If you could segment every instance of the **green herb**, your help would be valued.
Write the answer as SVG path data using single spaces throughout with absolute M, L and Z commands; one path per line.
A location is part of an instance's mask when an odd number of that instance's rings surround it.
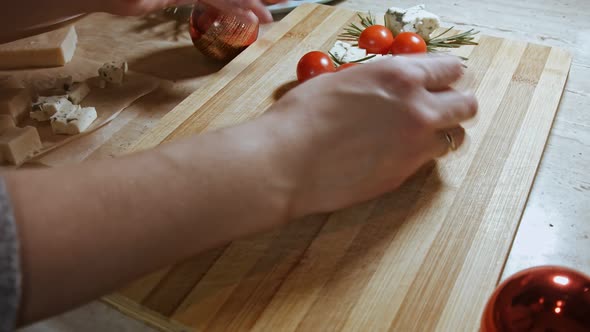
M 477 45 L 479 44 L 475 40 L 475 36 L 480 32 L 473 29 L 456 35 L 446 36 L 454 27 L 451 27 L 428 41 L 426 41 L 428 50 L 430 53 L 438 52 L 443 49 L 458 48 L 462 46 Z M 357 14 L 361 24 L 350 23 L 347 27 L 344 28 L 344 32 L 339 35 L 339 39 L 345 41 L 354 42 L 358 44 L 358 40 L 364 29 L 376 24 L 375 18 L 370 13 L 366 16 Z M 468 58 L 461 57 L 464 61 Z
M 335 63 L 339 66 L 344 64 L 347 63 L 360 63 L 371 59 L 375 57 L 377 55 L 371 55 L 364 58 L 348 62 L 343 62 L 338 59 L 333 53 L 329 52 L 328 53 L 334 62 Z
M 369 11 L 368 16 L 364 16 L 359 13 L 357 15 L 360 20 L 360 28 L 356 23 L 351 23 L 346 27 L 344 28 L 344 32 L 339 35 L 339 38 L 345 41 L 357 41 L 361 34 L 363 30 L 371 26 L 376 25 L 376 21 L 374 15 L 373 17 Z
M 472 29 L 462 33 L 455 35 L 444 37 L 443 36 L 450 32 L 454 27 L 451 27 L 442 33 L 431 39 L 427 43 L 429 53 L 430 52 L 434 52 L 441 48 L 458 48 L 462 46 L 474 45 L 478 45 L 478 43 L 474 41 L 475 37 L 479 32 Z

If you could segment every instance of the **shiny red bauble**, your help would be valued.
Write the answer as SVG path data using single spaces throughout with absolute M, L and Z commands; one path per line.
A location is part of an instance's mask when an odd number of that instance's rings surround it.
M 202 3 L 194 5 L 190 20 L 190 33 L 194 46 L 205 55 L 216 60 L 228 61 L 234 58 L 247 47 L 257 40 L 259 29 L 259 24 L 250 24 L 244 23 L 236 17 L 223 14 L 215 8 Z
M 499 286 L 490 299 L 487 305 L 482 319 L 481 332 L 522 332 L 526 331 L 537 332 L 590 332 L 590 278 L 581 273 L 567 268 L 552 266 L 543 266 L 524 270 L 510 277 Z

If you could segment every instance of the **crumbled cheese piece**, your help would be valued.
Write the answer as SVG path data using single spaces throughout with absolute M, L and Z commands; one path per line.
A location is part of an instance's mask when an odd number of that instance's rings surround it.
M 335 57 L 338 62 L 344 63 L 356 61 L 360 60 L 368 56 L 365 50 L 351 45 L 351 44 L 341 41 L 337 41 L 330 51 L 331 54 Z
M 426 40 L 429 40 L 432 33 L 440 27 L 440 18 L 436 15 L 425 10 L 425 5 L 419 5 L 407 9 L 403 9 L 394 7 L 388 9 L 385 15 L 385 25 L 392 31 L 395 36 L 402 32 L 412 32 L 416 33 Z
M 84 108 L 77 107 L 69 112 L 60 112 L 51 117 L 51 124 L 54 134 L 76 135 L 83 132 L 90 127 L 90 125 L 98 118 L 96 109 L 92 107 Z
M 30 113 L 30 117 L 38 121 L 48 121 L 54 115 L 59 112 L 65 111 L 68 112 L 75 106 L 67 99 L 67 96 L 53 96 L 49 97 L 40 97 L 36 103 L 33 103 L 32 111 Z
M 128 66 L 127 62 L 120 62 L 112 61 L 114 62 L 105 63 L 98 71 L 100 78 L 104 81 L 110 83 L 119 85 L 123 83 L 125 78 L 125 75 L 128 71 Z
M 84 99 L 90 92 L 90 88 L 89 85 L 85 82 L 76 82 L 72 84 L 70 88 L 67 92 L 68 98 L 73 104 L 80 104 Z
M 42 144 L 37 129 L 30 126 L 22 128 L 15 127 L 4 130 L 0 136 L 0 161 L 5 164 L 8 163 L 14 165 L 19 165 L 31 157 L 42 148 Z
M 351 44 L 341 41 L 337 41 L 330 51 L 331 54 L 335 57 L 338 62 L 343 63 L 354 62 L 358 62 L 364 58 L 371 57 L 371 58 L 359 62 L 362 63 L 367 63 L 372 62 L 383 57 L 383 55 L 377 54 L 367 54 L 365 50 L 351 45 Z
M 345 56 L 348 50 L 352 45 L 351 44 L 340 41 L 336 41 L 335 45 L 334 45 L 330 51 L 331 54 L 340 62 L 342 62 L 343 57 Z
M 357 61 L 367 57 L 367 53 L 366 50 L 353 46 L 351 46 L 343 57 L 342 62 L 347 63 Z

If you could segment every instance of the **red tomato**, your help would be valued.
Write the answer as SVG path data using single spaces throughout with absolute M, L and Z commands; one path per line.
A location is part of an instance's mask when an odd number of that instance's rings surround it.
M 357 63 L 345 63 L 341 65 L 335 70 L 338 72 L 355 66 L 359 64 Z
M 304 55 L 300 60 L 297 66 L 297 77 L 299 82 L 303 82 L 308 80 L 321 74 L 332 72 L 336 70 L 333 63 L 331 59 L 327 54 L 317 51 L 313 51 Z
M 395 55 L 404 54 L 427 53 L 427 45 L 423 38 L 419 35 L 415 33 L 409 32 L 401 32 L 395 39 L 391 48 L 391 52 Z
M 384 26 L 380 25 L 374 25 L 365 29 L 361 34 L 358 41 L 359 48 L 366 50 L 368 54 L 388 54 L 392 45 L 394 41 L 393 35 L 389 29 Z

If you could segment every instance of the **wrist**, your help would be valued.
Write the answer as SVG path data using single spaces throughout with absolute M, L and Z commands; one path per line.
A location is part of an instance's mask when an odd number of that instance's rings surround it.
M 268 172 L 275 183 L 280 183 L 280 192 L 284 202 L 283 214 L 288 221 L 305 216 L 309 213 L 306 205 L 301 202 L 302 193 L 307 185 L 308 173 L 307 167 L 308 163 L 309 139 L 310 135 L 306 132 L 306 127 L 300 123 L 301 118 L 292 116 L 302 113 L 286 111 L 291 106 L 283 103 L 280 108 L 269 112 L 256 121 L 260 127 L 257 131 L 263 138 L 265 145 L 263 149 L 267 158 Z
M 292 196 L 293 178 L 287 175 L 282 167 L 283 152 L 280 145 L 275 142 L 274 120 L 264 117 L 235 127 L 209 132 L 162 146 L 152 158 L 177 179 L 182 179 L 178 185 L 174 185 L 174 191 L 187 193 L 189 200 L 199 202 L 208 201 L 208 209 L 215 210 L 213 219 L 222 219 L 240 224 L 236 228 L 229 230 L 231 239 L 273 228 L 287 222 L 290 218 L 289 204 Z
M 279 224 L 285 223 L 294 218 L 292 202 L 296 188 L 298 178 L 293 171 L 289 160 L 292 156 L 292 152 L 283 132 L 282 119 L 274 114 L 268 114 L 244 124 L 224 131 L 223 134 L 228 136 L 229 144 L 237 150 L 236 155 L 243 160 L 243 168 L 248 172 L 248 176 L 253 176 L 258 184 L 253 196 L 262 201 L 267 207 L 265 214 L 270 215 Z

